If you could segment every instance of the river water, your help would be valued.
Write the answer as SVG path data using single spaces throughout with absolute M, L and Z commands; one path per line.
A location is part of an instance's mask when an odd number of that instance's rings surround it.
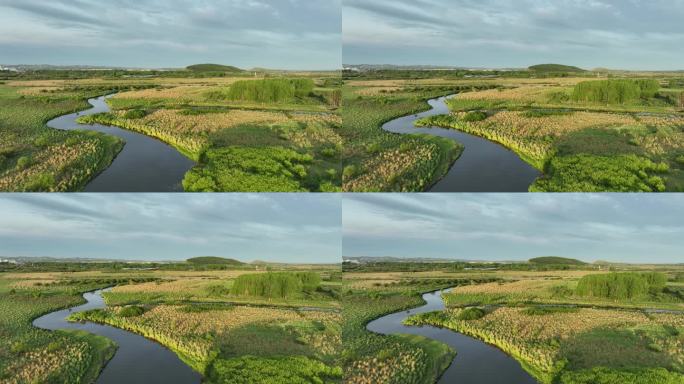
M 422 295 L 427 304 L 420 307 L 387 315 L 371 322 L 367 325 L 367 329 L 373 332 L 383 334 L 408 334 L 419 335 L 442 342 L 452 347 L 458 353 L 452 363 L 437 383 L 444 384 L 538 384 L 535 380 L 525 371 L 517 361 L 499 349 L 474 338 L 446 329 L 429 326 L 416 327 L 402 325 L 403 320 L 412 315 L 429 312 L 445 310 L 445 305 L 441 296 L 441 292 L 433 292 Z
M 195 164 L 192 160 L 184 156 L 173 147 L 159 140 L 143 134 L 116 127 L 97 124 L 91 125 L 77 124 L 76 119 L 81 116 L 111 111 L 106 102 L 106 96 L 87 100 L 93 107 L 88 110 L 62 116 L 49 121 L 47 125 L 52 128 L 63 130 L 84 130 L 100 132 L 122 138 L 126 143 L 122 150 L 109 167 L 91 181 L 85 188 L 85 192 L 182 192 L 182 181 L 186 172 L 192 168 Z
M 527 192 L 530 185 L 541 175 L 539 171 L 521 159 L 517 154 L 501 145 L 483 138 L 456 130 L 436 127 L 418 128 L 413 125 L 415 121 L 425 117 L 450 113 L 446 101 L 450 96 L 434 99 L 427 101 L 433 109 L 414 115 L 406 116 L 390 121 L 383 125 L 383 129 L 390 132 L 403 134 L 418 133 L 423 133 L 452 139 L 464 145 L 465 149 L 460 157 L 445 176 L 431 188 L 430 192 Z
M 79 306 L 50 313 L 34 320 L 33 325 L 39 328 L 50 330 L 69 329 L 81 330 L 109 338 L 117 344 L 118 348 L 114 356 L 105 367 L 98 378 L 96 384 L 143 384 L 147 383 L 172 384 L 195 384 L 201 382 L 201 375 L 193 370 L 179 359 L 174 353 L 161 345 L 144 337 L 115 327 L 88 322 L 82 323 L 65 321 L 70 314 L 94 309 L 101 309 L 106 307 L 102 294 L 102 289 L 94 292 L 83 294 L 88 303 Z

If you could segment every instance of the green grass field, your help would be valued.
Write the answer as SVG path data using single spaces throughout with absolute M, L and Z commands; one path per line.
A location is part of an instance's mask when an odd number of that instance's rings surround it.
M 380 130 L 380 125 L 390 119 L 411 114 L 426 108 L 423 100 L 441 95 L 458 93 L 448 101 L 451 114 L 426 118 L 417 122 L 417 126 L 436 126 L 459 130 L 495 141 L 514 151 L 524 160 L 545 174 L 529 187 L 533 192 L 676 192 L 684 189 L 684 97 L 673 77 L 678 74 L 656 73 L 620 73 L 611 78 L 596 79 L 591 72 L 569 73 L 502 73 L 485 76 L 475 73 L 449 73 L 425 71 L 377 71 L 358 74 L 345 73 L 345 109 L 343 121 L 347 146 L 345 189 L 351 191 L 379 191 L 402 190 L 403 185 L 412 185 L 407 190 L 426 190 L 431 186 L 430 177 L 439 177 L 449 167 L 444 156 L 421 154 L 414 147 L 409 150 L 412 156 L 403 156 L 391 142 L 403 140 Z M 415 158 L 442 159 L 434 164 L 418 166 Z M 423 172 L 396 175 L 412 167 L 419 167 Z M 376 175 L 376 168 L 389 176 Z
M 200 258 L 188 264 L 178 264 L 171 270 L 112 271 L 105 265 L 60 264 L 57 271 L 50 271 L 51 265 L 15 267 L 0 273 L 0 335 L 9 342 L 0 344 L 0 377 L 3 383 L 68 382 L 94 383 L 103 365 L 112 357 L 116 347 L 108 339 L 82 332 L 49 332 L 32 327 L 31 320 L 45 313 L 81 304 L 83 292 L 114 285 L 105 298 L 108 308 L 72 314 L 71 321 L 95 321 L 131 331 L 157 341 L 172 350 L 188 365 L 202 374 L 206 383 L 249 383 L 256 379 L 264 383 L 304 383 L 315 382 L 338 383 L 343 379 L 340 363 L 341 335 L 341 316 L 339 306 L 340 272 L 333 267 L 319 266 L 272 266 L 273 272 L 255 272 L 254 266 L 243 264 L 212 264 L 212 258 Z M 267 291 L 254 291 L 251 284 L 273 287 Z M 241 288 L 232 286 L 236 280 Z
M 186 175 L 182 184 L 187 192 L 335 192 L 341 190 L 342 180 L 342 140 L 338 132 L 341 127 L 339 77 L 334 73 L 292 73 L 290 77 L 261 74 L 255 79 L 239 74 L 217 77 L 199 77 L 203 72 L 190 71 L 175 73 L 179 77 L 153 76 L 139 80 L 134 76 L 98 77 L 73 71 L 74 79 L 62 79 L 60 71 L 30 74 L 0 84 L 0 117 L 3 125 L 0 140 L 0 191 L 78 191 L 112 162 L 125 143 L 110 136 L 80 132 L 63 132 L 47 128 L 44 124 L 53 117 L 88 108 L 87 98 L 115 92 L 120 92 L 107 100 L 112 112 L 82 117 L 78 121 L 84 124 L 98 123 L 117 126 L 157 138 L 171 145 L 199 164 Z

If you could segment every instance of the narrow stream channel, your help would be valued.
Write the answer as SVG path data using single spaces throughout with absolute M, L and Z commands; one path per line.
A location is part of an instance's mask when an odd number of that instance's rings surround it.
M 420 307 L 387 315 L 371 322 L 367 325 L 367 329 L 373 332 L 383 334 L 408 334 L 419 335 L 442 342 L 452 347 L 458 354 L 438 382 L 442 384 L 450 384 L 454 383 L 463 384 L 537 384 L 536 380 L 531 377 L 520 365 L 517 361 L 499 349 L 474 338 L 446 329 L 429 326 L 416 327 L 403 325 L 401 321 L 410 316 L 422 313 L 444 310 L 445 306 L 440 291 L 422 295 L 427 304 Z
M 427 101 L 433 109 L 414 115 L 405 116 L 388 122 L 381 127 L 387 131 L 401 134 L 424 133 L 456 140 L 465 146 L 463 154 L 455 163 L 444 178 L 437 183 L 431 188 L 430 192 L 527 192 L 529 187 L 541 174 L 538 170 L 522 160 L 517 154 L 501 145 L 483 138 L 453 129 L 446 129 L 437 127 L 421 128 L 414 127 L 414 122 L 419 119 L 435 115 L 447 114 L 450 112 L 445 101 L 452 95 Z
M 74 323 L 66 321 L 67 317 L 73 313 L 94 309 L 106 308 L 101 289 L 94 292 L 83 294 L 88 303 L 79 306 L 50 313 L 34 320 L 33 325 L 39 328 L 50 330 L 67 329 L 74 329 L 81 330 L 109 338 L 117 344 L 118 348 L 115 354 L 98 377 L 97 384 L 143 384 L 147 383 L 174 384 L 189 384 L 200 383 L 201 376 L 184 363 L 172 352 L 161 345 L 144 337 L 115 327 L 88 322 L 82 323 Z
M 49 127 L 62 130 L 84 130 L 95 131 L 116 136 L 125 140 L 125 146 L 109 167 L 90 182 L 85 188 L 85 192 L 182 192 L 182 187 L 181 183 L 186 172 L 192 168 L 195 164 L 192 160 L 186 157 L 171 146 L 161 141 L 146 135 L 116 127 L 96 124 L 92 125 L 82 125 L 75 121 L 81 116 L 89 115 L 111 111 L 105 100 L 112 95 L 87 100 L 94 107 L 88 110 L 59 117 L 52 120 L 47 123 Z

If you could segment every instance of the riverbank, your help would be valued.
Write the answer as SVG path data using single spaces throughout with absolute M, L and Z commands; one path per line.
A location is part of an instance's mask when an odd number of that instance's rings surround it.
M 450 94 L 453 90 L 440 89 L 417 92 L 397 93 L 380 97 L 375 95 L 366 95 L 363 88 L 347 86 L 343 90 L 344 109 L 341 135 L 344 139 L 344 153 L 342 160 L 344 165 L 343 190 L 347 192 L 423 192 L 443 178 L 462 153 L 463 147 L 456 141 L 429 135 L 422 135 L 417 132 L 410 135 L 401 135 L 385 131 L 381 128 L 387 122 L 406 115 L 429 111 L 431 107 L 428 100 Z
M 186 365 L 171 351 L 159 344 L 142 336 L 117 328 L 85 321 L 79 322 L 73 321 L 81 313 L 96 310 L 101 310 L 107 307 L 102 296 L 103 289 L 83 294 L 86 303 L 46 314 L 35 319 L 32 323 L 35 327 L 60 333 L 67 332 L 79 335 L 87 334 L 106 339 L 98 339 L 98 348 L 91 358 L 91 362 L 101 362 L 107 350 L 103 348 L 112 343 L 116 345 L 117 349 L 113 356 L 100 372 L 97 365 L 89 366 L 84 376 L 97 378 L 96 383 L 103 384 L 126 382 L 127 383 L 148 383 L 152 380 L 160 382 L 176 384 L 199 383 L 201 376 Z M 94 374 L 97 367 L 98 376 Z
M 43 95 L 37 96 L 24 94 L 22 89 L 0 84 L 0 191 L 15 192 L 66 192 L 83 190 L 94 177 L 108 168 L 124 146 L 124 142 L 119 138 L 95 132 L 53 130 L 45 124 L 58 116 L 89 108 L 88 99 L 106 91 L 102 89 L 81 90 L 77 92 L 65 93 L 57 97 Z
M 494 139 L 469 134 L 468 132 L 442 128 L 437 124 L 428 123 L 439 117 L 450 112 L 446 101 L 457 95 L 451 95 L 427 101 L 433 109 L 415 115 L 405 116 L 385 123 L 382 127 L 386 131 L 403 134 L 417 134 L 432 135 L 453 140 L 463 147 L 463 152 L 456 163 L 451 165 L 447 173 L 428 190 L 432 192 L 527 192 L 530 186 L 542 174 L 514 152 Z
M 677 319 L 671 314 L 650 314 L 622 312 L 612 310 L 553 308 L 542 310 L 537 308 L 481 307 L 478 316 L 465 316 L 464 313 L 475 307 L 467 308 L 452 308 L 435 312 L 418 314 L 406 320 L 406 324 L 421 326 L 434 326 L 469 335 L 499 348 L 517 360 L 525 370 L 543 384 L 559 383 L 566 384 L 613 381 L 639 383 L 653 383 L 657 382 L 678 383 L 683 379 L 676 362 L 669 363 L 660 352 L 671 351 L 678 345 L 677 337 L 667 336 L 667 329 L 676 329 Z M 629 381 L 635 375 L 641 378 L 637 381 Z
M 153 137 L 132 131 L 111 126 L 98 124 L 84 125 L 78 123 L 92 115 L 110 112 L 106 100 L 110 95 L 87 100 L 93 108 L 84 111 L 61 116 L 50 121 L 46 124 L 52 128 L 62 130 L 92 131 L 116 137 L 125 142 L 123 148 L 109 166 L 91 180 L 85 188 L 85 192 L 175 192 L 182 191 L 181 183 L 185 175 L 195 164 L 192 160 L 188 158 L 169 145 Z
M 461 383 L 481 384 L 510 382 L 536 384 L 535 380 L 525 372 L 518 362 L 501 350 L 476 339 L 447 329 L 429 326 L 425 324 L 421 327 L 408 326 L 405 321 L 413 316 L 439 311 L 443 311 L 445 307 L 440 291 L 426 293 L 421 297 L 426 304 L 408 310 L 387 315 L 370 322 L 367 327 L 370 331 L 387 335 L 398 334 L 410 334 L 428 338 L 447 345 L 458 353 L 439 377 L 438 383 L 451 383 L 457 380 Z M 496 366 L 498 370 L 492 371 L 491 366 Z

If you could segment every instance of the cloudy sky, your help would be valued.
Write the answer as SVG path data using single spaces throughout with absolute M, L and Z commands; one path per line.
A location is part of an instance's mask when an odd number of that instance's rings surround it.
M 144 260 L 182 260 L 197 256 L 219 256 L 235 258 L 244 261 L 258 260 L 297 263 L 339 263 L 341 259 L 341 224 L 340 197 L 335 195 L 297 194 L 67 194 L 7 194 L 0 197 L 0 256 L 37 256 L 105 258 Z
M 410 194 L 400 195 L 378 194 L 374 195 L 346 195 L 343 199 L 343 256 L 429 257 L 483 260 L 524 260 L 540 256 L 564 256 L 588 261 L 605 260 L 619 262 L 684 263 L 684 205 L 680 195 L 597 194 Z
M 580 66 L 589 69 L 599 67 L 627 69 L 684 69 L 684 52 L 681 48 L 684 40 L 684 0 L 371 0 L 345 0 L 343 4 L 343 60 L 345 64 L 411 64 L 489 67 L 523 67 L 543 63 L 559 63 Z
M 284 69 L 336 69 L 341 67 L 341 0 L 51 0 L 0 0 L 0 64 L 17 64 L 97 65 L 139 67 L 184 67 L 192 64 L 210 62 L 239 66 L 243 68 L 260 67 Z

